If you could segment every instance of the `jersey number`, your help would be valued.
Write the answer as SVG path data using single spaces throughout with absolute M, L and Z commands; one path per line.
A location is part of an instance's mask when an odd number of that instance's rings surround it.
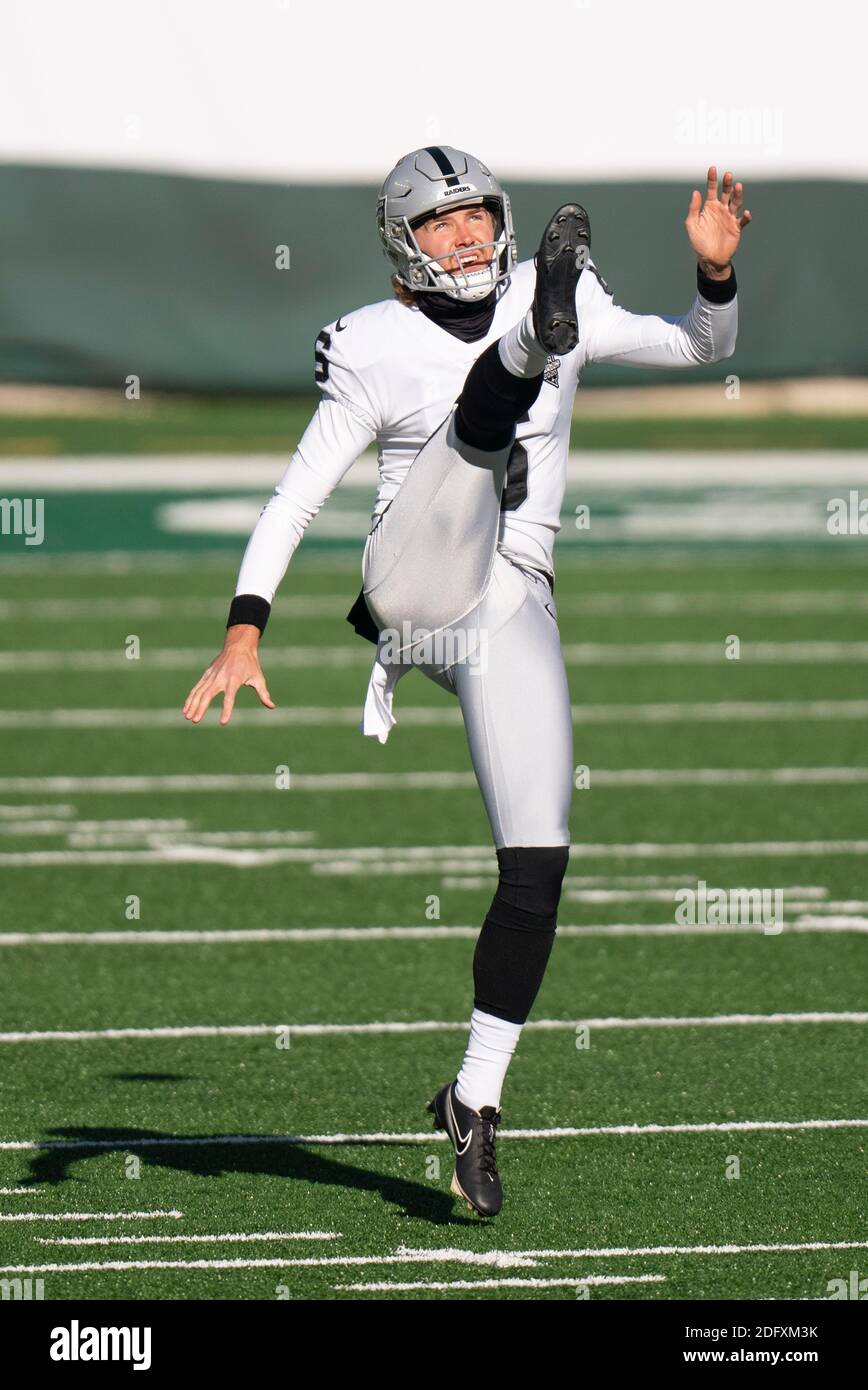
M 501 503 L 501 511 L 514 511 L 526 501 L 528 494 L 527 484 L 528 466 L 527 452 L 521 441 L 515 440 L 509 456 Z M 526 412 L 518 423 L 529 421 L 529 416 Z
M 522 443 L 516 440 L 513 444 L 508 461 L 505 483 L 501 503 L 501 511 L 513 511 L 522 505 L 528 496 L 527 483 L 528 462 L 526 449 Z
M 315 347 L 315 382 L 322 384 L 328 379 L 329 369 L 329 363 L 326 354 L 331 345 L 331 335 L 323 329 L 317 336 Z

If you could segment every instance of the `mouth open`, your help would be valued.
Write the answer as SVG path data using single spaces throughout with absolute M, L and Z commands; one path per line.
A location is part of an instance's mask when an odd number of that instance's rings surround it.
M 487 259 L 479 252 L 457 252 L 456 258 L 462 268 L 467 269 L 482 267 L 488 264 Z

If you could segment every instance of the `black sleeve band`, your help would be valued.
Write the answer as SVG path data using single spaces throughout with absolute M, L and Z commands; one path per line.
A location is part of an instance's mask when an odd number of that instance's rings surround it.
M 267 623 L 271 609 L 271 604 L 260 595 L 235 595 L 231 603 L 227 625 L 227 629 L 232 626 L 242 624 L 248 624 L 256 626 L 262 634 Z
M 734 264 L 730 266 L 730 276 L 725 280 L 714 280 L 705 275 L 699 263 L 697 263 L 697 282 L 698 292 L 707 300 L 716 304 L 725 304 L 731 302 L 735 298 L 737 291 L 736 278 Z

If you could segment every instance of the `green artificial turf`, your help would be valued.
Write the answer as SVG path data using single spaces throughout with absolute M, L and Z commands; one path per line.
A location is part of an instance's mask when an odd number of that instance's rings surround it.
M 361 737 L 348 710 L 360 712 L 372 650 L 342 620 L 358 586 L 358 557 L 325 564 L 298 554 L 262 651 L 277 704 L 316 710 L 315 722 L 188 725 L 147 719 L 179 705 L 219 640 L 236 557 L 178 569 L 145 559 L 110 577 L 95 561 L 5 569 L 1 711 L 126 710 L 127 727 L 0 727 L 4 755 L 0 776 L 1 934 L 137 932 L 138 942 L 0 944 L 0 1186 L 33 1191 L 0 1195 L 0 1213 L 80 1214 L 68 1220 L 0 1221 L 0 1277 L 44 1277 L 46 1298 L 577 1298 L 587 1275 L 665 1275 L 663 1282 L 588 1285 L 591 1299 L 816 1299 L 867 1261 L 865 1128 L 728 1129 L 743 1122 L 865 1119 L 864 1022 L 743 1018 L 864 1011 L 865 930 L 798 930 L 804 907 L 788 912 L 784 931 L 641 932 L 675 920 L 667 898 L 580 899 L 589 878 L 612 889 L 648 875 L 674 885 L 779 886 L 792 901 L 811 888 L 865 920 L 867 795 L 865 784 L 772 784 L 761 774 L 775 768 L 867 767 L 864 717 L 648 721 L 633 711 L 642 704 L 864 700 L 866 663 L 846 654 L 827 661 L 751 661 L 751 642 L 866 641 L 865 561 L 836 551 L 779 560 L 749 549 L 737 564 L 700 552 L 648 570 L 608 555 L 559 567 L 557 591 L 563 645 L 744 640 L 741 661 L 616 664 L 569 659 L 577 762 L 591 767 L 591 788 L 574 794 L 571 861 L 559 922 L 587 933 L 561 935 L 531 1019 L 564 1024 L 525 1031 L 506 1084 L 500 1158 L 507 1201 L 496 1223 L 473 1220 L 449 1193 L 449 1148 L 431 1132 L 425 1102 L 458 1068 L 472 999 L 473 937 L 494 890 L 496 863 L 454 700 L 415 673 L 399 687 L 396 728 L 385 747 Z M 262 773 L 261 790 L 58 790 L 42 778 Z M 753 785 L 594 786 L 594 770 L 754 769 Z M 148 932 L 359 928 L 354 938 L 157 943 Z M 260 1028 L 254 1035 L 16 1039 L 13 1034 L 171 1028 Z M 442 790 L 404 786 L 403 773 L 442 770 L 464 775 L 464 784 Z M 779 611 L 773 596 L 838 594 L 831 611 Z M 677 614 L 640 608 L 650 592 L 705 599 Z M 789 1245 L 865 1241 L 860 1249 L 720 1251 L 719 1246 Z M 279 763 L 298 776 L 335 775 L 334 786 L 272 786 Z M 211 837 L 212 859 L 177 863 L 167 851 Z M 387 790 L 353 786 L 350 774 L 382 772 L 398 779 Z M 280 843 L 316 852 L 268 863 L 256 853 Z M 509 1130 L 603 1129 L 579 1136 L 510 1137 Z M 364 936 L 373 927 L 428 927 L 431 936 Z M 386 1023 L 452 1025 L 418 1032 L 346 1029 Z M 269 665 L 269 653 L 312 649 L 303 665 Z M 183 1262 L 185 1268 L 75 1268 L 120 1262 Z M 631 1133 L 613 1127 L 707 1125 L 722 1129 Z M 16 652 L 54 652 L 48 669 L 30 670 Z M 355 653 L 346 665 L 320 667 L 316 650 Z M 106 657 L 98 670 L 67 661 L 84 650 Z M 128 633 L 142 639 L 138 662 L 121 655 Z M 108 1214 L 173 1212 L 176 1216 L 110 1220 Z M 577 1047 L 576 1025 L 591 1019 L 588 1048 Z M 462 868 L 460 849 L 479 846 L 471 871 Z M 582 719 L 586 704 L 624 715 Z M 414 866 L 405 852 L 429 847 Z

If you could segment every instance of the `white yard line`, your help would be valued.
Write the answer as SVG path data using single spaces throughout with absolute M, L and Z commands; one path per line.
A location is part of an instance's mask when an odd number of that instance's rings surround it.
M 142 847 L 157 848 L 166 844 L 200 845 L 261 847 L 303 845 L 317 838 L 314 832 L 299 830 L 282 830 L 202 832 L 191 830 L 189 820 L 103 820 L 62 822 L 47 819 L 43 821 L 0 822 L 0 837 L 62 836 L 69 848 L 131 848 Z
M 115 1028 L 95 1030 L 41 1030 L 0 1032 L 0 1043 L 119 1041 L 127 1039 L 151 1040 L 193 1038 L 275 1036 L 288 1028 L 295 1037 L 416 1035 L 424 1033 L 466 1031 L 467 1021 L 424 1020 L 395 1022 L 387 1021 L 346 1024 L 294 1024 L 288 1021 L 276 1024 L 198 1025 Z M 868 1011 L 805 1011 L 801 1012 L 735 1013 L 700 1016 L 651 1016 L 532 1020 L 525 1024 L 525 1031 L 574 1031 L 580 1027 L 602 1030 L 622 1029 L 685 1028 L 868 1023 Z
M 96 709 L 0 710 L 0 728 L 41 729 L 46 728 L 86 729 L 97 728 L 143 728 L 190 729 L 178 708 L 148 709 L 123 708 Z M 358 725 L 361 716 L 360 705 L 346 706 L 290 706 L 269 710 L 237 708 L 233 714 L 233 725 L 254 726 L 319 726 Z M 401 711 L 403 718 L 416 725 L 456 724 L 461 722 L 461 710 L 450 705 L 439 709 L 435 707 L 408 707 Z M 206 728 L 220 728 L 213 718 L 199 727 Z
M 28 649 L 0 652 L 0 672 L 15 674 L 68 671 L 198 670 L 208 665 L 215 657 L 212 648 L 143 647 L 140 660 L 128 660 L 122 643 L 111 649 L 72 650 L 60 649 Z M 719 664 L 722 668 L 729 665 L 722 638 L 719 642 L 677 641 L 658 643 L 565 643 L 562 648 L 567 665 L 620 665 Z M 744 640 L 741 645 L 741 665 L 771 664 L 862 663 L 868 660 L 868 641 L 804 641 L 782 642 Z M 361 642 L 357 644 L 269 647 L 267 657 L 268 669 L 360 668 L 372 664 L 373 644 Z
M 855 450 L 711 450 L 681 451 L 651 450 L 570 450 L 567 462 L 567 480 L 569 484 L 599 485 L 615 491 L 619 486 L 680 487 L 738 486 L 751 489 L 774 486 L 789 492 L 795 484 L 815 484 L 825 489 L 868 482 L 868 452 Z M 112 491 L 245 492 L 264 501 L 279 481 L 287 462 L 282 454 L 244 453 L 180 453 L 175 454 L 72 456 L 61 460 L 49 455 L 6 456 L 0 464 L 0 490 L 36 488 L 42 491 Z M 369 488 L 379 481 L 376 456 L 368 452 L 355 462 L 348 487 Z
M 632 788 L 644 786 L 746 785 L 755 786 L 850 784 L 859 785 L 868 781 L 868 766 L 838 766 L 749 768 L 613 769 L 590 769 L 590 787 L 627 787 Z
M 838 615 L 868 610 L 868 595 L 857 590 L 791 590 L 767 591 L 722 589 L 713 591 L 689 590 L 638 592 L 617 592 L 593 591 L 583 594 L 570 593 L 558 597 L 557 605 L 560 616 L 566 613 L 582 616 L 629 615 L 636 613 L 661 616 L 729 611 L 756 614 L 815 614 L 830 613 Z M 52 600 L 36 601 L 48 604 Z M 168 617 L 177 610 L 169 610 Z
M 805 721 L 861 720 L 868 717 L 868 700 L 683 702 L 580 704 L 571 706 L 574 723 L 642 723 Z M 44 729 L 137 728 L 189 729 L 178 708 L 82 708 L 0 710 L 0 728 Z M 281 706 L 273 710 L 235 708 L 232 724 L 256 727 L 281 726 L 356 726 L 361 718 L 358 705 L 344 706 Z M 415 726 L 460 726 L 462 712 L 451 704 L 442 706 L 401 706 L 401 722 Z M 199 727 L 219 728 L 215 718 Z
M 25 553 L 0 555 L 0 573 L 28 583 L 35 574 L 62 577 L 68 574 L 103 577 L 115 575 L 143 577 L 148 583 L 158 574 L 189 576 L 192 571 L 215 574 L 218 584 L 233 584 L 237 573 L 239 552 L 234 544 L 220 548 L 181 548 L 169 550 L 123 550 L 49 553 L 32 547 Z M 674 550 L 671 543 L 661 541 L 630 549 L 612 550 L 603 558 L 599 549 L 583 550 L 579 544 L 563 548 L 557 560 L 558 574 L 599 574 L 601 562 L 609 570 L 646 576 L 650 573 L 696 573 L 697 551 Z M 330 580 L 337 575 L 345 575 L 351 602 L 358 589 L 360 548 L 306 549 L 293 562 L 297 574 L 327 574 Z M 744 567 L 744 552 L 739 547 L 720 542 L 713 547 L 713 565 L 735 575 Z M 837 564 L 861 575 L 864 568 L 864 553 L 859 546 L 836 547 Z M 815 545 L 788 546 L 788 553 L 809 564 L 819 559 L 826 563 L 829 551 L 819 554 Z M 706 560 L 710 551 L 703 546 Z
M 377 862 L 392 855 L 409 863 L 417 863 L 422 871 L 445 861 L 454 866 L 470 864 L 475 868 L 481 860 L 497 869 L 495 850 L 491 844 L 475 846 L 443 844 L 435 845 L 386 846 L 382 845 L 325 846 L 299 845 L 287 851 L 295 862 L 306 863 L 329 862 L 338 856 L 360 866 Z M 312 831 L 263 831 L 267 835 L 311 836 Z M 203 839 L 213 833 L 202 832 Z M 225 832 L 213 832 L 221 837 Z M 249 832 L 227 832 L 244 834 Z
M 127 1134 L 112 1140 L 0 1140 L 0 1151 L 63 1151 L 136 1150 L 144 1148 L 164 1148 L 305 1145 L 339 1146 L 361 1144 L 425 1144 L 449 1141 L 445 1133 L 429 1129 L 421 1132 L 376 1132 L 293 1135 L 235 1135 L 152 1137 Z M 868 1128 L 868 1118 L 835 1117 L 792 1121 L 776 1120 L 626 1124 L 599 1126 L 501 1129 L 501 1138 L 537 1140 L 572 1138 L 640 1137 L 667 1134 L 713 1134 L 763 1132 L 804 1132 Z
M 317 838 L 315 832 L 302 830 L 281 830 L 254 831 L 185 831 L 182 837 L 173 836 L 175 843 L 181 838 L 184 844 L 199 845 L 257 847 L 303 845 Z M 91 830 L 76 823 L 67 827 L 66 838 L 68 846 L 77 848 L 135 847 L 136 843 L 157 848 L 167 842 L 164 833 L 159 831 L 148 832 L 142 835 L 106 830 Z
M 91 946 L 162 945 L 197 945 L 261 943 L 342 941 L 423 940 L 470 940 L 478 936 L 480 927 L 467 925 L 454 927 L 394 927 L 197 929 L 152 929 L 138 931 L 131 929 L 84 932 L 61 931 L 0 933 L 0 947 L 18 947 L 32 945 L 87 945 Z M 570 928 L 558 929 L 569 934 Z
M 845 840 L 829 840 L 711 841 L 707 842 L 691 841 L 615 843 L 573 843 L 570 848 L 571 858 L 589 858 L 606 857 L 632 859 L 701 856 L 728 858 L 733 857 L 769 857 L 848 855 L 862 855 L 868 853 L 868 840 L 861 839 Z
M 719 664 L 726 667 L 732 663 L 724 656 L 724 642 L 722 638 L 719 642 L 680 641 L 619 644 L 592 642 L 563 644 L 562 650 L 566 664 L 597 665 Z M 801 664 L 826 663 L 834 661 L 843 663 L 868 661 L 868 642 L 850 641 L 800 641 L 784 642 L 744 640 L 741 644 L 740 664 L 745 665 L 789 663 Z
M 642 614 L 665 617 L 669 615 L 728 612 L 759 614 L 843 614 L 868 611 L 868 594 L 855 590 L 797 590 L 763 591 L 722 589 L 717 591 L 593 592 L 559 595 L 557 607 L 560 615 L 596 616 Z M 34 599 L 0 600 L 0 620 L 33 623 L 129 619 L 152 620 L 177 620 L 179 607 L 174 599 L 141 594 L 116 597 L 68 598 L 61 596 Z M 345 587 L 333 593 L 309 595 L 281 594 L 276 616 L 297 620 L 343 619 L 349 604 Z M 185 597 L 184 618 L 224 617 L 229 605 L 225 595 L 210 597 Z
M 171 834 L 175 839 L 180 832 L 189 833 L 190 822 L 185 819 L 155 819 L 141 818 L 108 820 L 65 820 L 48 818 L 43 820 L 25 819 L 18 823 L 10 821 L 0 822 L 0 835 L 25 837 L 31 835 L 65 836 L 68 843 L 73 843 L 75 837 L 116 837 L 122 842 L 132 839 L 140 840 L 153 834 Z
M 133 594 L 119 597 L 93 596 L 89 598 L 68 598 L 61 596 L 34 599 L 0 600 L 0 620 L 32 623 L 85 621 L 90 625 L 96 620 L 134 619 L 155 620 L 178 620 L 179 610 L 175 599 Z M 346 588 L 333 593 L 312 595 L 286 594 L 280 597 L 280 614 L 297 620 L 312 619 L 343 619 L 349 606 Z M 226 617 L 229 599 L 224 596 L 204 597 L 187 595 L 184 600 L 183 617 L 185 621 L 191 618 Z M 858 599 L 858 594 L 847 595 L 841 595 L 841 603 Z
M 802 911 L 807 913 L 824 914 L 831 916 L 840 916 L 840 914 L 861 913 L 868 911 L 868 900 L 863 899 L 807 901 L 785 896 L 786 907 L 793 911 Z M 786 895 L 790 891 L 782 888 L 782 892 Z
M 340 1232 L 302 1231 L 288 1232 L 257 1232 L 174 1235 L 120 1235 L 89 1237 L 35 1237 L 36 1243 L 48 1246 L 91 1246 L 159 1244 L 195 1244 L 294 1241 L 328 1241 L 340 1238 Z
M 118 1221 L 160 1219 L 164 1218 L 179 1219 L 183 1218 L 183 1213 L 176 1210 L 151 1210 L 149 1211 L 119 1212 L 101 1212 L 97 1213 L 81 1212 L 46 1213 L 0 1213 L 0 1221 L 11 1222 L 42 1221 Z
M 0 1266 L 0 1274 L 7 1275 L 21 1273 L 43 1274 L 73 1271 L 83 1272 L 188 1269 L 240 1270 L 244 1269 L 320 1267 L 326 1262 L 306 1262 L 277 1257 L 254 1259 L 139 1260 L 90 1261 Z M 663 1282 L 667 1276 L 660 1274 L 644 1274 L 632 1276 L 602 1275 L 589 1274 L 569 1279 L 504 1279 L 433 1284 L 338 1285 L 334 1287 L 347 1289 L 380 1287 L 398 1289 L 436 1288 L 535 1287 L 572 1286 L 579 1284 L 613 1284 Z M 391 1263 L 378 1258 L 348 1257 L 328 1262 L 332 1267 L 351 1267 L 355 1265 Z M 396 1259 L 393 1263 L 413 1263 Z
M 587 926 L 558 926 L 558 934 L 569 937 L 592 936 L 712 936 L 733 933 L 746 933 L 761 934 L 763 926 L 757 923 L 705 924 L 680 925 L 673 922 L 648 924 L 595 924 Z M 850 932 L 862 934 L 868 930 L 868 918 L 854 917 L 813 916 L 807 914 L 782 923 L 782 932 L 793 933 Z
M 589 904 L 626 902 L 673 903 L 677 891 L 685 886 L 682 882 L 675 886 L 664 888 L 594 888 L 572 887 L 567 879 L 564 884 L 564 896 L 573 902 Z M 798 901 L 793 898 L 793 889 L 780 886 L 779 890 L 784 896 L 785 906 L 793 910 L 802 906 L 805 900 L 823 899 L 827 890 L 821 888 L 800 891 Z M 822 911 L 833 904 L 822 903 Z M 819 907 L 812 900 L 810 906 Z M 856 906 L 866 906 L 866 904 L 856 904 Z
M 144 647 L 140 660 L 127 660 L 123 643 L 112 648 L 87 650 L 35 649 L 0 652 L 0 672 L 15 674 L 68 671 L 92 672 L 123 671 L 132 672 L 143 669 L 180 670 L 205 668 L 214 659 L 214 652 L 209 648 Z M 269 652 L 270 668 L 332 668 L 361 667 L 372 664 L 374 644 L 359 642 L 355 645 L 272 647 Z
M 252 868 L 285 863 L 307 863 L 318 873 L 357 872 L 365 865 L 369 873 L 421 872 L 443 874 L 447 859 L 461 851 L 452 846 L 396 849 L 381 846 L 322 849 L 298 845 L 266 849 L 236 849 L 194 842 L 189 844 L 170 844 L 151 849 L 39 850 L 0 854 L 0 867 L 16 867 L 77 865 L 217 863 L 240 868 Z M 710 859 L 817 856 L 862 856 L 868 853 L 868 840 L 799 840 L 795 841 L 761 841 L 705 842 L 689 841 L 613 843 L 573 843 L 570 848 L 572 859 L 699 859 L 703 865 Z M 489 847 L 478 847 L 472 852 L 479 862 L 474 868 L 489 867 L 492 852 Z M 209 790 L 197 785 L 194 790 Z
M 0 554 L 0 573 L 29 582 L 34 575 L 65 576 L 70 574 L 96 577 L 136 575 L 150 582 L 155 575 L 180 575 L 187 577 L 191 572 L 215 574 L 217 583 L 234 583 L 233 570 L 237 570 L 238 557 L 235 548 L 226 546 L 208 549 L 104 550 L 49 553 L 37 548 L 29 548 L 26 554 Z M 298 567 L 308 573 L 345 574 L 350 584 L 356 582 L 359 571 L 359 556 L 351 551 L 328 550 L 321 552 L 309 548 Z M 664 550 L 660 556 L 668 560 L 664 568 L 670 569 L 673 563 Z M 642 572 L 650 566 L 646 560 Z
M 812 916 L 806 915 L 802 920 L 805 930 L 812 930 L 824 924 L 828 929 L 835 929 L 855 931 L 868 931 L 868 916 L 843 914 L 841 915 L 831 915 L 827 917 Z
M 400 926 L 218 929 L 132 929 L 88 931 L 0 932 L 0 948 L 39 946 L 161 946 L 230 944 L 234 945 L 291 943 L 306 944 L 336 941 L 360 943 L 385 941 L 444 941 L 476 940 L 480 930 L 479 924 L 449 926 Z M 762 923 L 706 924 L 683 925 L 672 923 L 614 923 L 558 926 L 558 937 L 569 938 L 620 936 L 720 936 L 735 932 L 760 934 L 763 930 Z M 868 917 L 804 915 L 792 922 L 784 921 L 783 932 L 852 932 L 868 932 Z
M 868 714 L 868 700 L 783 700 L 777 701 L 668 702 L 626 704 L 619 703 L 572 705 L 572 714 L 575 723 L 650 723 L 779 721 L 864 719 Z
M 276 790 L 274 773 L 210 774 L 187 774 L 8 777 L 0 778 L 0 793 L 19 792 L 35 789 L 45 792 L 72 791 L 102 793 L 250 791 L 272 792 Z M 291 776 L 291 790 L 369 790 L 378 785 L 387 790 L 399 786 L 450 790 L 473 783 L 473 772 L 425 772 L 398 774 L 296 774 Z M 397 783 L 393 780 L 397 776 L 402 780 Z
M 730 786 L 862 785 L 868 782 L 868 766 L 817 766 L 819 767 L 620 769 L 591 768 L 590 788 L 625 788 L 675 786 Z M 29 792 L 122 793 L 216 791 L 276 791 L 274 773 L 200 774 L 87 775 L 0 777 L 0 793 Z M 434 790 L 477 789 L 473 771 L 425 771 L 390 773 L 292 773 L 290 769 L 290 786 L 280 791 L 301 792 L 395 790 Z
M 399 1282 L 380 1281 L 365 1283 L 337 1284 L 332 1287 L 340 1291 L 367 1292 L 468 1291 L 482 1291 L 486 1289 L 517 1288 L 544 1288 L 658 1283 L 666 1282 L 666 1276 L 659 1274 L 645 1274 L 629 1276 L 601 1275 L 590 1274 L 567 1278 L 527 1278 L 511 1277 L 495 1279 L 440 1281 Z
M 487 1251 L 484 1256 L 485 1261 L 496 1264 L 501 1255 L 509 1259 L 517 1256 L 530 1260 L 641 1257 L 658 1257 L 704 1255 L 712 1256 L 761 1253 L 796 1253 L 825 1250 L 868 1249 L 868 1239 L 830 1241 L 729 1243 L 719 1244 L 638 1246 L 634 1247 L 605 1247 L 530 1249 L 519 1251 Z M 436 1256 L 461 1263 L 465 1262 L 465 1252 L 457 1249 L 437 1250 L 415 1250 L 411 1247 L 399 1246 L 396 1253 L 402 1255 L 413 1255 L 428 1260 Z
M 292 1262 L 295 1267 L 324 1267 L 346 1265 L 452 1264 L 506 1268 L 519 1266 L 534 1267 L 539 1261 L 626 1258 L 735 1255 L 763 1253 L 799 1253 L 830 1250 L 856 1250 L 868 1248 L 867 1240 L 852 1240 L 789 1242 L 771 1242 L 621 1247 L 554 1248 L 474 1251 L 455 1247 L 417 1248 L 402 1245 L 385 1255 L 313 1257 L 294 1258 Z M 337 1232 L 278 1232 L 207 1235 L 116 1235 L 93 1237 L 35 1237 L 35 1243 L 46 1246 L 112 1246 L 126 1244 L 162 1244 L 276 1240 L 327 1240 L 340 1238 Z

